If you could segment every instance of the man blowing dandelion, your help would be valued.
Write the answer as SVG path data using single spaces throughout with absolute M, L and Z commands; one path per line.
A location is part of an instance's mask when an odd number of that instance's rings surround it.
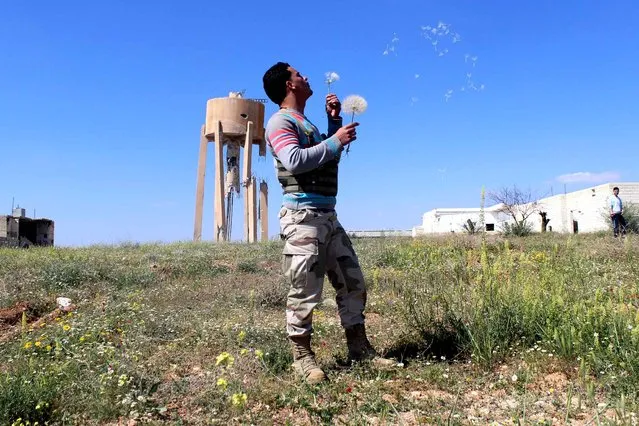
M 341 324 L 345 330 L 349 360 L 356 361 L 368 359 L 381 366 L 395 365 L 393 361 L 380 358 L 366 337 L 363 312 L 366 301 L 366 286 L 357 256 L 346 233 L 337 218 L 335 207 L 338 188 L 338 165 L 343 149 L 356 139 L 356 122 L 342 126 L 341 105 L 337 96 L 330 93 L 326 96 L 325 105 L 328 121 L 328 135 L 323 135 L 304 115 L 306 103 L 313 93 L 308 80 L 287 63 L 278 62 L 263 74 L 263 85 L 267 96 L 281 108 L 267 122 L 265 137 L 273 155 L 278 179 L 284 191 L 282 207 L 279 213 L 281 235 L 285 243 L 283 251 L 283 272 L 290 283 L 286 310 L 287 334 L 293 345 L 294 371 L 310 383 L 318 383 L 326 379 L 325 373 L 317 365 L 311 343 L 313 310 L 321 298 L 325 274 L 335 289 Z

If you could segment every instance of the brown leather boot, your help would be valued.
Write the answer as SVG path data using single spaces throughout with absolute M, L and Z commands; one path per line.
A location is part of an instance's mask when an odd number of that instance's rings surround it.
M 293 368 L 297 375 L 303 378 L 308 384 L 317 384 L 327 379 L 326 375 L 319 367 L 316 362 L 314 353 L 311 348 L 311 335 L 306 335 L 304 336 L 298 336 L 290 337 L 290 339 L 293 343 L 293 351 L 294 359 Z
M 395 366 L 397 362 L 390 359 L 382 358 L 371 345 L 366 335 L 365 324 L 361 323 L 356 325 L 345 328 L 345 332 L 348 346 L 348 358 L 349 362 L 371 361 L 376 366 L 380 368 L 387 368 Z

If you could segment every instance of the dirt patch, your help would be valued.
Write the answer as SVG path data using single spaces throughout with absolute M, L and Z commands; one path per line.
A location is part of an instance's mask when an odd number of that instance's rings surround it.
M 29 308 L 29 304 L 26 302 L 18 302 L 13 306 L 4 308 L 0 308 L 0 333 L 5 329 L 9 328 L 17 324 L 21 323 L 23 313 L 27 312 Z
M 566 374 L 562 372 L 553 372 L 542 377 L 536 380 L 528 385 L 528 389 L 539 393 L 554 392 L 563 392 L 567 388 L 569 384 L 569 380 Z
M 274 425 L 279 425 L 294 424 L 304 426 L 313 424 L 310 417 L 308 413 L 305 409 L 294 410 L 290 408 L 284 408 L 279 410 L 272 416 L 272 420 Z
M 25 315 L 26 324 L 29 329 L 33 329 L 53 320 L 65 312 L 69 312 L 75 309 L 74 305 L 70 305 L 62 309 L 57 308 L 46 314 L 42 315 L 42 310 L 43 306 L 37 306 L 28 302 L 18 302 L 13 306 L 4 308 L 0 308 L 0 343 L 6 342 L 12 339 L 20 333 L 22 329 L 22 320 Z

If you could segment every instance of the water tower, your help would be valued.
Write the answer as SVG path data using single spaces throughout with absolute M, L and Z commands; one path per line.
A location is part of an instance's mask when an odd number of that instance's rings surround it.
M 214 238 L 216 242 L 230 240 L 231 236 L 234 197 L 241 192 L 240 188 L 244 186 L 244 239 L 249 242 L 257 242 L 257 221 L 256 178 L 252 175 L 251 162 L 253 145 L 259 145 L 259 156 L 266 157 L 266 143 L 264 137 L 264 117 L 265 109 L 264 100 L 244 99 L 241 93 L 231 92 L 228 97 L 214 98 L 207 101 L 206 120 L 201 130 L 196 192 L 194 235 L 194 241 L 200 241 L 202 233 L 202 220 L 207 152 L 209 142 L 213 142 L 215 147 L 214 208 Z M 260 196 L 259 202 L 261 233 L 261 240 L 268 240 L 268 224 L 267 183 L 262 181 L 259 188 Z M 243 147 L 242 178 L 240 182 L 240 151 Z M 226 157 L 223 153 L 226 145 Z

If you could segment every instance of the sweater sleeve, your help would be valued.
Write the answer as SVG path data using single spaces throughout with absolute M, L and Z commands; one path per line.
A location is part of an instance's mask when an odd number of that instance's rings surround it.
M 333 118 L 329 116 L 328 117 L 328 137 L 330 137 L 334 135 L 341 126 L 342 128 L 342 117 L 340 116 Z
M 274 117 L 268 122 L 265 132 L 265 138 L 267 142 L 272 148 L 274 153 L 286 169 L 293 174 L 303 173 L 317 168 L 336 157 L 343 148 L 340 142 L 334 135 L 324 140 L 320 143 L 312 147 L 304 148 L 301 145 L 297 127 L 295 123 L 283 115 L 279 115 Z

